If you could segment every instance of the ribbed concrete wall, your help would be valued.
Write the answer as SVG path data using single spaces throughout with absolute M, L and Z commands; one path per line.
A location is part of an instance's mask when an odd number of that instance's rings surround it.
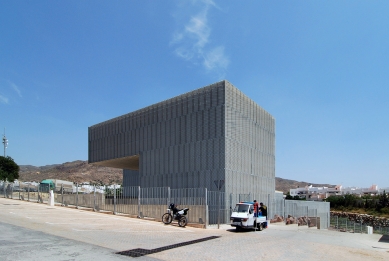
M 225 130 L 226 136 L 226 146 L 225 150 L 226 156 L 226 192 L 234 194 L 245 194 L 250 193 L 258 195 L 257 200 L 267 202 L 269 195 L 272 202 L 275 189 L 275 122 L 272 116 L 231 84 L 226 82 L 226 104 L 225 108 L 226 121 Z
M 223 177 L 225 160 L 224 149 L 224 106 L 225 102 L 224 81 L 211 85 L 147 107 L 142 109 L 93 126 L 89 128 L 89 162 L 91 163 L 140 154 L 139 179 L 134 171 L 124 171 L 124 185 L 139 185 L 143 187 L 155 187 L 170 186 L 171 188 L 206 187 L 214 189 L 213 180 Z
M 139 171 L 124 170 L 124 186 L 158 187 L 185 188 L 206 187 L 210 190 L 218 190 L 215 181 L 221 180 L 225 183 L 221 190 L 230 193 L 260 193 L 264 195 L 275 192 L 275 150 L 274 121 L 273 117 L 227 81 L 222 81 L 150 106 L 90 127 L 89 132 L 89 162 L 92 163 L 121 158 L 139 154 Z

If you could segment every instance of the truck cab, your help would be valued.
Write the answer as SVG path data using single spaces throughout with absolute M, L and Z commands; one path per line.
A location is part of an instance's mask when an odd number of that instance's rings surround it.
M 237 230 L 242 229 L 257 229 L 261 231 L 262 231 L 265 226 L 266 228 L 266 217 L 261 216 L 257 216 L 254 212 L 254 202 L 241 202 L 236 204 L 235 208 L 233 210 L 230 218 L 231 222 L 231 226 L 236 227 Z

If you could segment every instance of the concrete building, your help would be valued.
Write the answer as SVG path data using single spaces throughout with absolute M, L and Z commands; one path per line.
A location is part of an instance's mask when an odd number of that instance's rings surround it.
M 186 188 L 194 188 L 205 187 L 211 191 L 219 190 L 229 194 L 256 194 L 273 199 L 275 190 L 275 120 L 271 115 L 227 81 L 222 81 L 217 83 L 198 89 L 92 126 L 88 129 L 89 141 L 88 162 L 94 164 L 123 169 L 123 186 Z

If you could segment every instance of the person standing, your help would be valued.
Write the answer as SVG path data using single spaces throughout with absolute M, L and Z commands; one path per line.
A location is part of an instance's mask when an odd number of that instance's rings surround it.
M 255 199 L 254 202 L 254 217 L 258 217 L 259 213 L 258 215 L 259 211 L 259 205 L 257 201 Z
M 265 216 L 266 220 L 267 220 L 267 206 L 265 205 L 261 202 L 260 204 L 259 211 L 260 211 L 262 216 Z M 265 224 L 265 229 L 267 226 L 267 222 Z
M 265 205 L 261 202 L 260 205 L 259 210 L 261 213 L 261 215 L 266 217 L 267 219 L 267 206 Z

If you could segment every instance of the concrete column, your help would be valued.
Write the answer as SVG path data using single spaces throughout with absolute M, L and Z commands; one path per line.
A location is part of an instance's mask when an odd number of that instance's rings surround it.
M 373 227 L 371 226 L 367 226 L 367 234 L 373 234 Z
M 48 205 L 50 206 L 54 206 L 54 195 L 53 190 L 50 190 L 49 193 Z

